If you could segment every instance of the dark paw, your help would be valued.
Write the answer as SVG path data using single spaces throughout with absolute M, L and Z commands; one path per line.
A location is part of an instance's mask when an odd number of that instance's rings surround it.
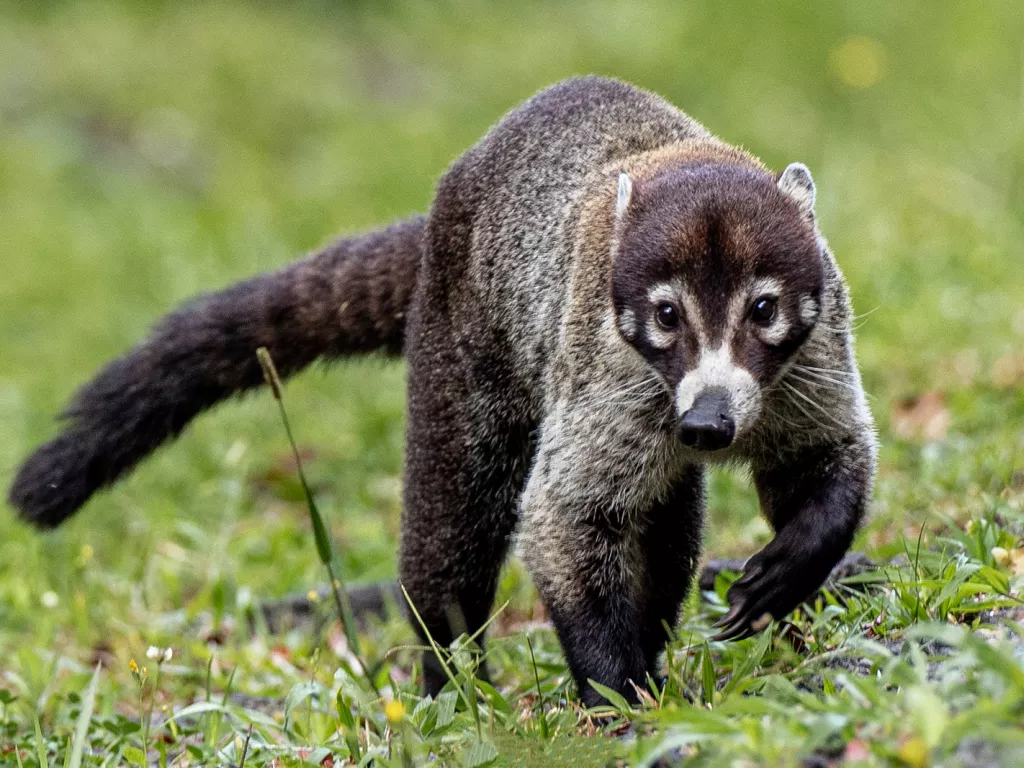
M 749 562 L 743 576 L 730 587 L 726 596 L 731 609 L 713 625 L 721 630 L 712 640 L 736 640 L 746 638 L 766 628 L 774 618 L 780 618 L 810 593 L 801 590 L 794 598 L 793 567 L 785 562 L 767 561 L 759 554 Z
M 773 619 L 781 619 L 817 591 L 840 556 L 827 551 L 809 551 L 777 538 L 747 562 L 743 575 L 728 589 L 727 599 L 731 609 L 713 625 L 722 630 L 712 640 L 734 640 L 746 638 L 766 628 Z

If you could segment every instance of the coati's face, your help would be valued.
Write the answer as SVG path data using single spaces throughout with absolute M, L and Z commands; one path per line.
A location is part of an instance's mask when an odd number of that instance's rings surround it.
M 723 451 L 758 422 L 764 394 L 811 331 L 822 309 L 823 265 L 813 218 L 814 186 L 807 168 L 795 163 L 778 177 L 756 168 L 711 162 L 686 165 L 634 184 L 625 173 L 620 176 L 616 215 L 616 254 L 611 283 L 618 330 L 673 390 L 679 437 L 684 444 L 701 451 Z

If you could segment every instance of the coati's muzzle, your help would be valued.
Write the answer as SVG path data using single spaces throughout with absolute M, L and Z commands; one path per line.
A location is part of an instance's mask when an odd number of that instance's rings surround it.
M 732 408 L 728 391 L 720 387 L 713 387 L 705 390 L 696 397 L 689 409 L 682 414 L 678 426 L 678 433 L 680 440 L 684 445 L 703 451 L 715 451 L 727 448 L 732 442 L 736 432 L 736 425 L 731 412 Z
M 761 405 L 760 387 L 747 370 L 735 364 L 728 346 L 723 344 L 717 350 L 702 353 L 696 366 L 685 374 L 676 388 L 675 406 L 679 439 L 686 446 L 703 451 L 719 451 L 730 447 L 736 438 L 750 428 L 759 417 Z

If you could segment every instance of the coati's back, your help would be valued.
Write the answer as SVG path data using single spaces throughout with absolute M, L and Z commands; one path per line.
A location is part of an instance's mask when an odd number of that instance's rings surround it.
M 559 326 L 568 283 L 571 258 L 578 241 L 576 230 L 588 178 L 613 161 L 687 139 L 710 137 L 706 129 L 659 96 L 623 82 L 596 76 L 570 79 L 544 90 L 512 111 L 453 166 L 442 186 L 448 185 L 471 213 L 473 252 L 468 285 L 473 291 L 467 313 L 484 313 L 503 334 L 499 344 L 505 347 L 516 369 L 524 376 L 535 376 L 547 361 Z M 471 322 L 475 334 L 482 332 L 481 323 Z M 448 271 L 449 266 L 439 263 L 438 269 Z M 437 201 L 443 203 L 443 187 Z

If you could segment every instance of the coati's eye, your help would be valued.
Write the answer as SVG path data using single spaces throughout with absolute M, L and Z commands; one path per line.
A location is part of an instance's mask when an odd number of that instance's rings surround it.
M 750 317 L 754 323 L 763 326 L 767 326 L 774 318 L 776 314 L 777 303 L 775 299 L 768 297 L 761 297 L 756 300 L 752 307 Z
M 678 327 L 680 320 L 678 312 L 674 306 L 667 302 L 662 302 L 655 307 L 655 316 L 658 323 L 663 329 L 671 330 Z

